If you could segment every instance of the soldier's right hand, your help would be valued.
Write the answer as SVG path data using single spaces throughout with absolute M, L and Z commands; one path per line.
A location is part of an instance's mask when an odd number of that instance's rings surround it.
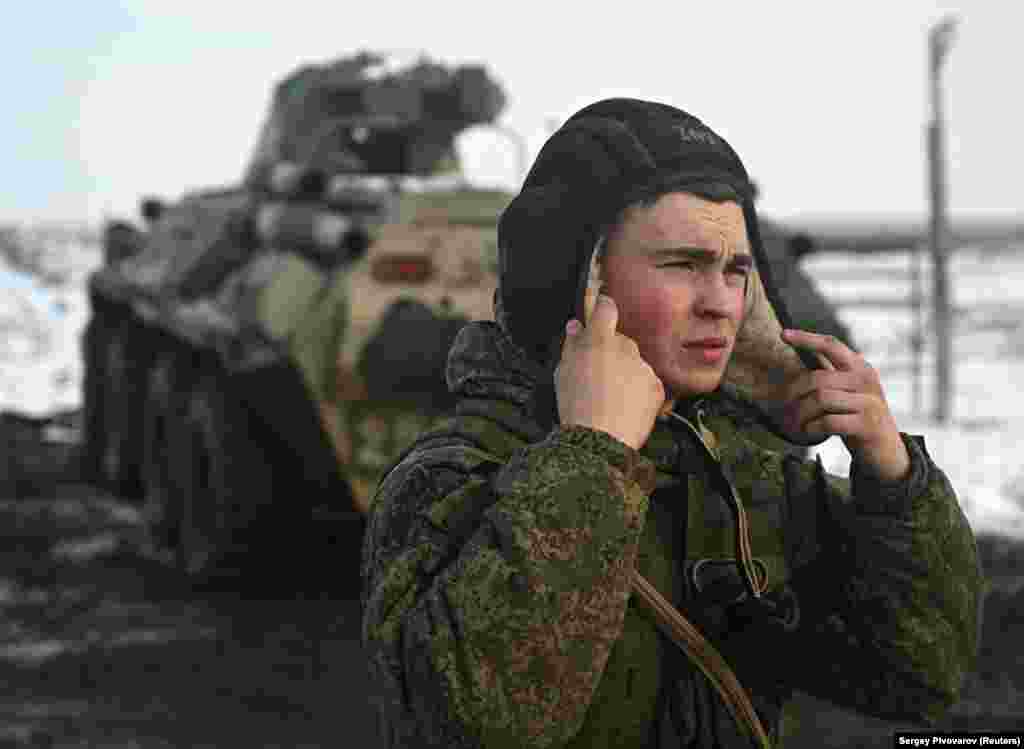
M 560 361 L 555 371 L 555 386 L 560 423 L 565 426 L 574 425 L 585 426 L 606 432 L 637 450 L 647 441 L 666 397 L 663 384 L 652 368 L 642 357 L 635 341 L 617 331 L 618 317 L 617 305 L 610 297 L 600 294 L 586 328 L 574 319 L 568 322 Z

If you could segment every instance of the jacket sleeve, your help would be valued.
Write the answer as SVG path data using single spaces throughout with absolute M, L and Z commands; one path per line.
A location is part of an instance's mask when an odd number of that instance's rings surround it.
M 792 583 L 801 609 L 801 623 L 792 640 L 785 672 L 794 674 L 793 687 L 840 705 L 883 718 L 933 724 L 957 701 L 962 681 L 975 662 L 982 577 L 975 540 L 948 479 L 929 457 L 922 438 L 902 435 L 912 461 L 907 479 L 886 484 L 855 464 L 850 480 L 828 476 L 819 464 L 804 463 L 798 471 L 786 471 L 791 513 L 817 507 L 815 551 L 809 564 L 795 570 Z
M 481 471 L 444 449 L 405 460 L 380 484 L 364 546 L 364 603 L 363 640 L 383 719 L 394 745 L 551 747 L 564 743 L 579 730 L 613 644 L 621 632 L 630 589 L 630 577 L 656 472 L 650 461 L 607 434 L 583 427 L 555 428 L 545 440 L 520 449 L 488 480 Z

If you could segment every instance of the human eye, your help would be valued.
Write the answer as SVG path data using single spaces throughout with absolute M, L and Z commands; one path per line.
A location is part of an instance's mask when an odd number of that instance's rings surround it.
M 661 264 L 659 267 L 666 268 L 680 268 L 688 270 L 696 270 L 697 266 L 696 262 L 692 260 L 677 260 Z
M 749 265 L 736 263 L 728 265 L 725 270 L 726 282 L 731 285 L 737 287 L 745 285 L 751 269 Z

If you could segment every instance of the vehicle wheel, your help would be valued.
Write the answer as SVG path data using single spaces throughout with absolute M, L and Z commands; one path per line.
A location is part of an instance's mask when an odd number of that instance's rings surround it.
M 104 348 L 103 371 L 105 378 L 105 392 L 101 400 L 103 432 L 102 471 L 105 487 L 121 497 L 140 501 L 144 495 L 141 474 L 143 435 L 143 415 L 150 359 L 148 347 L 136 345 L 135 337 L 147 334 L 130 323 L 126 323 L 110 333 Z
M 214 371 L 206 371 L 190 390 L 182 419 L 172 424 L 170 466 L 181 483 L 181 509 L 177 543 L 177 563 L 182 570 L 192 576 L 235 571 L 229 568 L 248 555 L 251 526 L 266 508 L 272 495 L 272 476 L 259 444 L 251 435 L 248 415 L 222 375 Z
M 101 473 L 104 486 L 111 491 L 119 493 L 125 455 L 124 445 L 125 441 L 123 411 L 116 394 L 125 391 L 127 375 L 127 345 L 121 330 L 111 330 L 103 348 L 103 357 L 102 370 L 105 380 L 104 395 L 100 400 L 102 429 L 104 433 L 101 456 Z
M 104 424 L 104 400 L 107 384 L 104 366 L 106 351 L 106 333 L 102 319 L 94 314 L 84 330 L 81 341 L 84 370 L 83 385 L 83 435 L 78 457 L 80 474 L 88 482 L 99 484 L 105 482 L 104 462 L 106 435 Z
M 142 474 L 145 496 L 143 512 L 151 540 L 151 551 L 160 556 L 172 554 L 177 545 L 183 505 L 183 488 L 181 482 L 172 469 L 170 437 L 173 423 L 183 418 L 181 374 L 175 364 L 177 358 L 172 354 L 165 354 L 158 359 L 150 374 L 144 413 Z

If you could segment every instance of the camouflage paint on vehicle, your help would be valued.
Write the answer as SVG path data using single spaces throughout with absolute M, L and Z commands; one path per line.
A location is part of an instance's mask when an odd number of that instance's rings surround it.
M 403 193 L 399 201 L 399 222 L 382 226 L 366 256 L 350 268 L 344 279 L 352 302 L 346 334 L 336 357 L 336 393 L 326 399 L 337 404 L 340 421 L 348 426 L 340 430 L 351 443 L 351 463 L 346 468 L 359 508 L 365 512 L 384 467 L 425 428 L 445 415 L 445 404 L 413 394 L 372 397 L 360 371 L 360 359 L 387 312 L 397 303 L 411 300 L 427 307 L 438 319 L 493 320 L 493 297 L 496 286 L 496 222 L 511 195 L 499 191 L 442 190 Z M 399 264 L 422 267 L 422 271 L 402 273 Z M 399 349 L 408 344 L 400 338 L 385 344 Z

